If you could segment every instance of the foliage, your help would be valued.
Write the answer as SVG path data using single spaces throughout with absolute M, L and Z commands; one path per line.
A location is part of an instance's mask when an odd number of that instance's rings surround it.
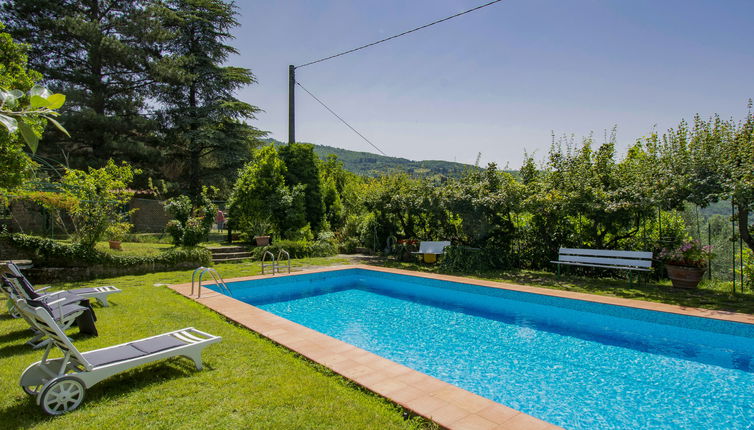
M 176 197 L 167 200 L 164 207 L 167 213 L 175 218 L 167 223 L 165 230 L 172 237 L 174 245 L 194 246 L 207 239 L 208 235 L 210 231 L 217 208 L 209 197 L 209 193 L 214 191 L 207 187 L 203 187 L 201 194 L 198 197 L 196 203 L 192 203 L 191 199 L 187 196 L 183 195 Z
M 324 215 L 324 209 L 322 197 L 321 182 L 319 167 L 319 161 L 313 150 L 313 146 L 309 144 L 293 143 L 279 147 L 278 152 L 286 167 L 284 173 L 286 184 L 290 187 L 301 186 L 305 209 L 306 221 L 314 231 L 318 231 Z
M 488 263 L 485 259 L 485 253 L 483 249 L 460 246 L 450 246 L 445 248 L 444 255 L 439 264 L 443 271 L 469 273 L 477 273 L 483 270 L 490 268 Z
M 15 89 L 23 93 L 31 90 L 35 82 L 41 79 L 41 74 L 27 68 L 28 59 L 25 46 L 15 43 L 10 34 L 3 32 L 4 26 L 0 21 L 0 88 Z M 0 189 L 7 188 L 12 189 L 23 183 L 24 179 L 31 176 L 34 164 L 29 157 L 23 150 L 24 146 L 20 137 L 16 134 L 0 133 Z M 42 120 L 32 119 L 23 122 L 30 127 L 35 135 L 42 130 Z M 5 104 L 4 99 L 0 104 Z
M 658 258 L 666 264 L 694 267 L 706 267 L 708 263 L 708 259 L 713 256 L 711 246 L 708 245 L 702 246 L 700 240 L 693 240 L 684 243 L 677 247 L 671 248 L 665 248 L 658 254 Z
M 266 146 L 255 152 L 254 160 L 246 165 L 240 173 L 229 200 L 229 211 L 233 227 L 251 236 L 256 235 L 259 222 L 272 223 L 272 230 L 267 232 L 283 236 L 298 231 L 306 225 L 306 216 L 303 185 L 299 184 L 289 188 L 285 181 L 286 167 L 275 148 L 271 146 Z
M 93 248 L 95 243 L 101 239 L 112 225 L 126 221 L 133 210 L 129 211 L 124 209 L 134 194 L 127 188 L 133 178 L 140 171 L 132 169 L 126 162 L 119 166 L 110 159 L 105 166 L 99 169 L 89 168 L 88 172 L 72 169 L 67 170 L 61 181 L 64 194 L 77 200 L 77 204 L 69 210 L 76 230 L 75 236 L 77 241 L 87 248 Z
M 176 197 L 168 199 L 165 203 L 164 208 L 166 213 L 170 215 L 182 225 L 186 223 L 191 215 L 193 209 L 191 199 L 185 195 L 181 195 Z
M 200 265 L 208 265 L 211 261 L 211 254 L 207 249 L 198 247 L 190 248 L 171 248 L 157 255 L 143 256 L 123 256 L 106 253 L 79 243 L 70 244 L 50 239 L 30 235 L 1 233 L 0 240 L 5 240 L 18 248 L 34 252 L 35 256 L 34 260 L 36 264 L 58 267 L 76 267 L 95 264 L 118 267 L 148 264 L 175 264 L 185 262 L 195 262 Z
M 120 241 L 124 240 L 128 233 L 129 233 L 133 226 L 131 223 L 123 222 L 119 222 L 110 225 L 105 232 L 105 236 L 110 240 L 116 241 Z
M 183 223 L 176 219 L 168 221 L 166 225 L 165 230 L 172 238 L 172 243 L 177 246 L 182 243 L 184 234 L 184 230 Z
M 271 251 L 278 259 L 278 253 L 284 249 L 289 253 L 291 258 L 324 257 L 331 256 L 337 254 L 337 246 L 334 240 L 330 237 L 320 235 L 316 241 L 302 240 L 279 240 L 272 244 L 267 246 L 251 248 L 252 256 L 256 259 L 261 259 L 263 255 L 266 251 Z
M 46 88 L 35 85 L 26 96 L 19 90 L 6 91 L 0 87 L 0 122 L 7 130 L 10 135 L 18 131 L 33 153 L 37 150 L 39 137 L 33 128 L 34 124 L 31 120 L 41 118 L 53 123 L 63 133 L 70 137 L 67 131 L 53 118 L 59 115 L 57 111 L 65 101 L 65 96 L 61 94 L 52 94 Z M 22 104 L 21 100 L 28 97 L 28 104 Z

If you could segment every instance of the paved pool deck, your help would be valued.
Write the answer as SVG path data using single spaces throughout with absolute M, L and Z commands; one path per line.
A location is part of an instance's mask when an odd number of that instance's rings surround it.
M 324 366 L 366 388 L 448 429 L 469 430 L 533 430 L 560 429 L 555 425 L 541 420 L 359 348 L 225 295 L 203 288 L 199 299 L 196 290 L 191 296 L 191 283 L 169 286 L 175 291 L 196 301 L 238 323 Z M 356 268 L 428 278 L 601 303 L 754 324 L 754 315 L 703 309 L 542 288 L 445 275 L 441 275 L 364 265 L 348 265 L 316 269 L 274 276 L 291 276 Z M 268 278 L 272 275 L 259 275 L 225 280 L 229 282 Z

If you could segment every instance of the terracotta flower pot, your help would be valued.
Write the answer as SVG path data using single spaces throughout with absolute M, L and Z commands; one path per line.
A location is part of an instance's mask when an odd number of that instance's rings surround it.
M 706 270 L 706 268 L 704 268 L 672 265 L 667 263 L 665 266 L 667 270 L 668 276 L 671 280 L 673 286 L 677 288 L 696 288 L 701 281 Z
M 270 236 L 266 235 L 264 236 L 254 236 L 254 239 L 257 246 L 266 246 L 270 244 Z
M 121 241 L 115 240 L 110 240 L 108 241 L 109 245 L 109 248 L 115 250 L 121 250 Z

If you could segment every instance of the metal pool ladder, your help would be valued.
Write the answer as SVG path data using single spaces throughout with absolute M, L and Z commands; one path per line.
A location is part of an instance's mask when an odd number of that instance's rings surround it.
M 232 296 L 232 292 L 225 282 L 221 275 L 213 268 L 201 266 L 194 270 L 192 274 L 191 294 L 189 295 L 193 296 L 194 292 L 195 279 L 197 272 L 199 272 L 198 283 L 197 298 L 201 297 L 202 280 L 205 273 L 209 273 L 213 280 L 216 285 L 226 292 L 230 296 Z
M 274 276 L 276 272 L 280 274 L 280 264 L 284 256 L 287 264 L 288 273 L 291 273 L 291 269 L 290 256 L 288 252 L 284 249 L 280 249 L 276 258 L 274 254 L 268 250 L 263 254 L 262 261 L 262 274 L 265 275 L 265 268 L 271 268 L 271 274 Z M 267 259 L 269 255 L 269 262 Z

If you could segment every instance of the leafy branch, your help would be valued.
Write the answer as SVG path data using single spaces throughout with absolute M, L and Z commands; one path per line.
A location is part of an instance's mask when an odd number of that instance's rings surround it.
M 17 89 L 8 91 L 0 87 L 0 123 L 12 134 L 19 132 L 33 153 L 37 151 L 39 137 L 27 121 L 39 118 L 43 118 L 51 122 L 61 131 L 69 137 L 69 133 L 54 117 L 60 116 L 57 110 L 65 103 L 65 95 L 56 93 L 54 94 L 44 87 L 35 85 L 28 93 L 28 103 L 22 105 L 21 101 L 25 96 L 23 92 Z

